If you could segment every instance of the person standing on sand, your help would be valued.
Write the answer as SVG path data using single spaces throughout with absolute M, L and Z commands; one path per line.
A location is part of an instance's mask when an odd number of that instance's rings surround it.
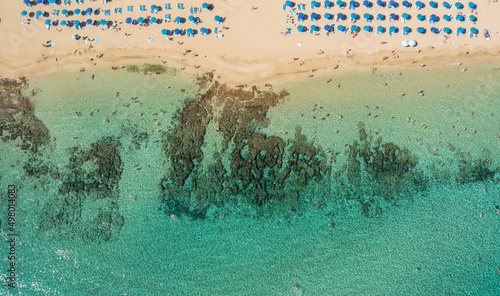
M 92 74 L 91 77 L 92 80 L 94 80 L 94 74 Z

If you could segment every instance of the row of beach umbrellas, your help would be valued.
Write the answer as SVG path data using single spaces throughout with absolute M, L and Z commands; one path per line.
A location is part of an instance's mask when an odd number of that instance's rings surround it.
M 374 29 L 378 33 L 382 33 L 386 32 L 386 28 L 382 26 L 378 26 Z M 389 29 L 389 34 L 396 33 L 400 30 L 396 27 L 392 25 Z M 349 28 L 354 32 L 357 32 L 361 30 L 361 26 L 353 25 Z M 348 30 L 348 27 L 341 25 L 337 25 L 337 30 L 344 32 Z M 363 28 L 364 31 L 369 32 L 373 32 L 374 28 L 366 24 Z M 456 29 L 457 34 L 465 34 L 466 30 L 465 28 L 460 27 Z M 319 31 L 320 27 L 313 24 L 310 28 L 310 32 Z M 412 30 L 406 26 L 402 28 L 402 30 L 404 35 L 408 34 Z M 297 28 L 298 32 L 303 32 L 307 31 L 307 27 L 300 25 Z M 419 27 L 415 30 L 419 33 L 424 34 L 427 30 L 423 27 Z M 325 25 L 324 28 L 327 31 L 332 31 L 334 27 L 333 23 L 332 25 Z M 439 34 L 440 30 L 435 27 L 431 27 L 430 31 L 435 34 Z M 472 34 L 476 34 L 480 31 L 477 28 L 473 27 L 469 30 Z M 446 26 L 442 31 L 447 34 L 451 34 L 452 30 Z M 485 34 L 489 32 L 485 28 L 483 31 Z
M 100 25 L 107 25 L 108 21 L 104 19 L 98 20 L 100 21 L 89 19 L 88 19 L 84 22 L 86 25 L 90 25 L 96 23 L 97 23 Z M 67 20 L 63 20 L 59 22 L 60 25 L 73 24 L 77 27 L 81 25 L 82 25 L 82 21 L 78 20 L 71 20 L 65 21 Z M 44 24 L 47 25 L 53 24 L 53 22 L 49 19 L 45 19 Z M 54 22 L 57 22 L 57 20 L 54 20 Z
M 439 21 L 439 17 L 435 14 L 429 15 L 429 22 L 435 23 L 433 22 Z M 366 21 L 370 21 L 374 19 L 374 16 L 368 13 L 364 13 L 363 17 Z M 325 19 L 332 20 L 334 19 L 335 15 L 326 12 L 323 16 Z M 298 13 L 297 18 L 299 21 L 303 21 L 308 16 L 303 13 Z M 316 13 L 311 13 L 310 18 L 313 21 L 320 19 L 320 15 Z M 359 14 L 354 13 L 350 13 L 350 20 L 356 20 L 360 18 Z M 457 13 L 455 20 L 461 21 L 461 22 L 465 21 L 465 16 Z M 389 20 L 399 20 L 399 15 L 392 13 L 389 16 Z M 337 13 L 337 20 L 342 20 L 346 19 L 346 15 L 342 13 Z M 450 21 L 454 18 L 449 14 L 445 14 L 442 18 L 446 21 Z M 376 20 L 385 20 L 386 16 L 380 13 L 376 15 Z M 418 14 L 416 18 L 420 21 L 424 21 L 426 19 L 426 15 Z M 401 16 L 402 19 L 407 20 L 412 17 L 407 13 L 403 13 Z M 477 21 L 477 17 L 473 15 L 469 15 L 468 19 L 473 22 Z
M 381 7 L 396 8 L 398 5 L 397 1 L 391 0 L 388 3 L 382 0 L 377 0 L 376 4 Z M 349 3 L 349 9 L 354 9 L 359 6 L 358 2 L 354 0 L 350 0 Z M 347 6 L 347 3 L 341 0 L 336 0 L 336 5 L 342 8 Z M 371 8 L 374 4 L 368 0 L 365 0 L 361 3 L 367 8 Z M 328 0 L 324 1 L 324 8 L 329 8 L 333 7 L 333 2 Z M 315 1 L 311 1 L 311 8 L 321 7 L 321 2 Z M 401 3 L 401 5 L 406 8 L 411 8 L 412 4 L 406 0 Z M 418 8 L 422 8 L 426 5 L 421 1 L 416 1 L 414 5 Z M 461 9 L 465 7 L 461 2 L 457 2 L 453 5 L 458 9 Z M 430 1 L 429 6 L 433 8 L 438 8 L 438 3 L 434 1 Z M 448 9 L 452 7 L 451 3 L 446 2 L 442 2 L 442 6 Z M 293 7 L 296 5 L 291 1 L 286 1 L 284 6 Z M 477 5 L 473 2 L 469 2 L 468 7 L 472 9 L 476 9 Z
M 46 0 L 44 3 L 44 0 L 33 0 L 35 1 L 29 0 L 23 0 L 23 3 L 28 6 L 34 3 L 39 4 L 60 4 L 61 2 L 61 0 Z M 205 3 L 202 4 L 202 8 L 212 10 L 214 7 L 214 5 L 205 2 Z M 150 6 L 151 10 L 154 10 L 158 8 L 158 6 L 153 4 L 153 5 Z

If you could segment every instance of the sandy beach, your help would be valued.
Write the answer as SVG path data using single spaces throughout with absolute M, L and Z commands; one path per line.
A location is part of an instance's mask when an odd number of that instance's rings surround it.
M 99 1 L 77 4 L 72 1 L 71 5 L 39 4 L 29 8 L 20 1 L 3 6 L 0 26 L 4 39 L 0 46 L 0 75 L 6 77 L 29 76 L 33 74 L 50 73 L 64 69 L 75 71 L 84 68 L 89 71 L 97 67 L 112 67 L 128 64 L 154 63 L 177 68 L 195 73 L 213 71 L 227 83 L 240 84 L 282 83 L 342 71 L 352 72 L 395 67 L 441 67 L 458 63 L 490 63 L 499 61 L 500 39 L 498 33 L 500 26 L 495 19 L 500 4 L 484 0 L 475 1 L 477 8 L 473 13 L 477 18 L 475 24 L 468 19 L 471 11 L 464 1 L 464 9 L 458 10 L 453 6 L 449 9 L 443 8 L 440 2 L 437 8 L 426 6 L 419 10 L 414 6 L 409 10 L 400 5 L 396 8 L 379 7 L 374 3 L 373 8 L 367 8 L 360 4 L 355 10 L 341 9 L 336 5 L 329 9 L 323 8 L 323 3 L 312 10 L 309 2 L 305 3 L 305 10 L 296 10 L 293 16 L 289 7 L 283 10 L 283 3 L 272 1 L 213 1 L 213 11 L 205 9 L 194 15 L 202 21 L 196 25 L 189 21 L 190 10 L 186 3 L 183 9 L 177 9 L 172 2 L 170 10 L 163 9 L 156 13 L 150 13 L 150 5 L 155 4 L 163 8 L 165 4 L 146 0 L 141 2 L 121 0 L 104 4 Z M 101 13 L 90 17 L 97 20 L 104 18 L 109 21 L 117 21 L 117 30 L 105 29 L 101 26 L 86 26 L 78 31 L 73 27 L 57 25 L 46 29 L 45 20 L 85 20 L 88 16 L 74 15 L 66 17 L 60 13 L 57 17 L 50 13 L 53 9 L 84 10 L 90 7 L 95 11 L 99 6 Z M 189 28 L 198 29 L 202 26 L 211 29 L 218 27 L 218 33 L 191 37 L 177 35 L 165 36 L 160 33 L 161 29 Z M 168 12 L 173 20 L 177 16 L 184 18 L 184 23 L 176 24 L 172 21 L 145 26 L 126 24 L 125 19 L 152 16 L 163 19 Z M 341 24 L 350 28 L 353 23 L 348 20 L 352 12 L 359 14 L 359 19 L 355 22 L 361 30 L 357 35 L 339 32 L 336 27 Z M 387 30 L 392 26 L 397 26 L 400 31 L 389 36 L 387 32 L 380 34 L 366 32 L 361 29 L 367 25 L 382 26 Z M 297 11 L 310 15 L 313 11 L 322 17 L 316 21 L 307 20 L 300 23 L 297 19 Z M 426 20 L 422 22 L 415 17 L 420 13 L 428 17 L 433 13 L 441 18 L 434 26 Z M 454 17 L 460 11 L 466 18 L 465 22 L 443 20 L 442 15 L 449 13 Z M 297 25 L 311 26 L 316 25 L 321 28 L 317 33 L 298 32 Z M 381 12 L 387 18 L 382 21 L 373 20 L 370 24 L 363 17 L 363 13 L 369 13 L 374 17 Z M 444 38 L 444 33 L 434 34 L 429 31 L 432 26 L 441 29 L 447 25 L 453 32 Z M 347 15 L 347 20 L 326 20 L 323 15 L 328 12 L 336 16 L 340 12 Z M 411 39 L 417 40 L 417 47 L 403 47 L 400 42 Z M 48 12 L 48 16 L 37 19 L 29 15 L 39 10 Z M 334 31 L 327 36 L 323 27 L 328 24 L 334 24 Z M 469 38 L 470 27 L 478 28 L 478 37 Z M 455 33 L 458 27 L 466 27 L 466 34 L 457 37 Z M 413 29 L 408 36 L 403 36 L 402 29 L 405 25 Z M 71 39 L 73 34 L 88 37 L 88 41 Z M 388 21 L 390 13 L 398 13 L 399 19 L 395 21 Z M 219 25 L 214 19 L 215 14 L 224 17 L 225 21 Z M 403 23 L 400 16 L 406 12 L 412 17 Z M 486 41 L 482 29 L 487 29 L 492 39 Z M 201 8 L 203 1 L 193 1 L 190 5 Z M 415 31 L 421 26 L 428 30 L 424 35 Z M 48 41 L 53 42 L 51 47 L 41 46 Z M 146 11 L 139 11 L 139 5 L 145 5 Z M 104 9 L 110 9 L 111 15 L 104 15 Z M 121 8 L 122 13 L 114 13 L 115 8 Z M 20 16 L 23 10 L 28 12 L 27 16 Z M 133 11 L 127 11 L 127 6 L 133 6 Z M 283 34 L 289 27 L 291 34 Z M 29 24 L 21 24 L 24 18 Z

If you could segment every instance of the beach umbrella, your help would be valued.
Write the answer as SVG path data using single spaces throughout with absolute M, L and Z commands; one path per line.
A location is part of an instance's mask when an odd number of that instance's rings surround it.
M 99 22 L 100 25 L 106 25 L 107 21 L 105 19 L 101 19 Z
M 379 20 L 384 20 L 385 16 L 381 14 L 377 14 L 377 15 L 376 19 Z
M 456 2 L 455 5 L 455 6 L 457 9 L 461 9 L 463 6 L 460 2 Z
M 74 12 L 77 16 L 78 15 L 81 13 L 81 10 L 79 9 L 75 9 Z
M 125 21 L 128 25 L 129 24 L 132 22 L 132 18 L 131 17 L 127 17 Z
M 188 28 L 186 31 L 188 35 L 193 34 L 193 29 L 192 28 Z
M 392 1 L 389 1 L 389 6 L 391 7 L 395 7 L 396 6 L 396 2 L 394 0 L 390 0 Z
M 157 6 L 153 4 L 153 5 L 150 6 L 151 10 L 152 11 L 158 8 L 157 7 Z
M 315 13 L 311 13 L 311 20 L 313 20 L 313 21 L 317 19 L 317 14 Z
M 422 34 L 425 33 L 425 28 L 421 27 L 418 27 L 417 30 L 417 32 Z
M 23 3 L 27 6 L 31 5 L 30 4 L 30 0 L 24 0 Z
M 430 1 L 429 4 L 429 6 L 433 8 L 437 8 L 437 3 L 433 1 Z
M 355 13 L 351 13 L 350 18 L 356 20 L 358 17 L 359 16 Z
M 364 13 L 363 17 L 367 20 L 369 20 L 373 17 L 368 13 Z
M 405 7 L 409 7 L 410 3 L 409 2 L 405 0 L 405 1 L 402 2 L 402 6 Z
M 49 0 L 50 5 L 51 4 L 55 3 L 55 0 Z
M 423 3 L 420 1 L 418 1 L 415 3 L 416 7 L 421 8 L 423 7 Z
M 40 0 L 36 0 L 37 5 L 38 4 L 40 4 L 44 1 Z
M 460 33 L 465 34 L 463 33 L 467 33 L 466 32 L 465 28 L 461 27 L 457 28 L 457 34 Z
M 430 29 L 431 33 L 438 34 L 439 34 L 439 29 L 435 27 L 433 27 Z
M 332 26 L 330 25 L 325 25 L 324 28 L 326 31 L 331 31 L 332 30 Z
M 64 15 L 68 14 L 68 10 L 66 9 L 64 9 L 60 12 Z
M 488 30 L 487 29 L 483 29 L 483 33 L 486 34 L 488 34 Z
M 144 18 L 142 17 L 140 17 L 136 20 L 140 23 L 144 22 Z
M 87 19 L 86 22 L 87 25 L 91 25 L 93 23 L 92 19 Z
M 351 29 L 352 31 L 357 32 L 359 28 L 357 27 L 359 26 L 353 25 L 352 24 Z
M 451 4 L 447 3 L 449 2 L 444 2 L 443 1 L 442 6 L 448 9 L 451 7 Z
M 473 34 L 477 34 L 478 33 L 478 29 L 474 27 L 473 26 L 470 30 L 471 33 Z
M 377 32 L 383 33 L 382 32 L 384 31 L 384 27 L 380 26 L 377 27 Z
M 408 40 L 403 40 L 401 44 L 403 45 L 401 46 L 408 47 L 409 45 L 409 44 Z
M 372 31 L 372 27 L 367 25 L 363 27 L 363 30 L 367 32 L 371 32 Z
M 457 15 L 455 19 L 459 21 L 463 21 L 461 22 L 465 21 L 465 19 L 463 15 Z
M 323 2 L 325 3 L 323 4 L 327 7 L 330 7 L 331 5 L 331 1 L 327 0 Z
M 166 29 L 162 29 L 161 32 L 162 35 L 167 35 L 168 34 L 168 30 Z
M 61 26 L 65 26 L 67 23 L 67 21 L 66 20 L 62 20 L 60 23 Z
M 469 8 L 474 9 L 476 8 L 476 4 L 472 2 L 469 2 L 468 5 Z
M 183 19 L 179 16 L 177 16 L 174 20 L 175 23 L 180 23 L 182 20 Z M 220 16 L 219 19 L 220 21 Z
M 406 25 L 403 29 L 403 32 L 408 33 L 410 30 L 411 29 L 407 26 Z
M 452 32 L 450 28 L 446 27 L 444 29 L 443 27 L 443 32 L 447 34 L 451 34 L 451 32 Z
M 419 21 L 424 21 L 425 19 L 425 15 L 419 14 L 418 13 L 417 18 Z
M 340 13 L 337 14 L 337 19 L 341 19 L 341 20 L 346 16 L 344 14 Z
M 92 8 L 87 8 L 86 11 L 86 13 L 90 15 L 93 11 Z
M 392 26 L 389 28 L 389 32 L 392 33 L 396 33 L 398 29 L 396 28 L 398 27 Z
M 310 32 L 312 35 L 313 31 L 315 31 L 319 29 L 319 27 L 318 26 L 312 25 L 310 28 Z
M 50 25 L 51 21 L 50 19 L 46 19 L 44 22 L 45 25 Z
M 325 19 L 330 19 L 334 16 L 333 15 L 329 13 L 325 13 L 324 16 Z
M 304 16 L 304 14 L 303 13 L 299 13 L 298 16 L 298 20 L 303 20 Z
M 339 31 L 340 30 L 342 32 L 344 32 L 346 29 L 347 28 L 342 25 L 338 25 L 337 27 Z
M 443 14 L 443 19 L 447 21 L 451 21 L 451 16 L 447 14 L 445 14 L 444 16 Z
M 207 4 L 206 2 L 202 4 L 202 8 L 207 9 L 208 7 L 208 2 Z M 289 2 L 288 0 L 287 2 Z
M 437 16 L 434 14 L 433 14 L 429 17 L 429 21 L 434 22 L 437 20 Z
M 355 8 L 355 7 L 357 4 L 357 2 L 353 0 L 351 0 L 350 3 L 350 8 L 353 7 L 351 8 Z
M 336 3 L 339 7 L 343 6 L 344 4 L 345 3 L 341 0 L 337 0 Z
M 395 20 L 399 17 L 396 15 L 397 14 L 392 13 L 390 15 L 390 19 Z
M 150 22 L 151 23 L 156 23 L 157 19 L 156 17 L 151 17 Z
M 24 9 L 21 13 L 22 16 L 26 16 L 27 15 L 27 11 L 25 10 Z
M 218 15 L 217 14 L 214 18 L 214 19 L 216 22 L 220 22 L 221 21 L 221 17 Z
M 201 27 L 203 28 L 200 28 L 200 33 L 205 34 L 207 33 L 207 29 L 205 27 Z
M 290 6 L 291 7 L 292 2 L 290 1 L 286 1 L 285 4 L 286 6 Z M 207 7 L 204 8 L 208 8 L 208 4 L 207 3 Z
M 311 4 L 312 7 L 317 7 L 319 3 L 315 1 L 312 1 Z
M 377 5 L 382 6 L 386 5 L 385 4 L 385 2 L 381 0 L 377 0 L 376 4 L 377 2 Z
M 300 32 L 303 32 L 304 30 L 304 26 L 300 25 L 296 27 L 298 28 L 296 29 Z
M 474 22 L 475 21 L 478 19 L 473 15 L 470 15 L 469 18 L 469 20 Z
M 414 40 L 409 40 L 408 43 L 408 45 L 412 47 L 416 46 L 416 41 Z
M 194 21 L 195 19 L 193 15 L 190 15 L 188 18 L 189 21 Z
M 175 35 L 179 35 L 181 32 L 181 30 L 177 28 L 174 30 L 174 33 Z
M 74 22 L 73 22 L 75 26 L 80 26 L 81 22 L 78 20 L 74 20 Z
M 403 13 L 402 16 L 403 19 L 407 20 L 409 17 L 409 15 L 407 13 Z
M 367 0 L 364 0 L 363 3 L 363 4 L 366 8 L 370 8 L 371 7 L 371 3 Z

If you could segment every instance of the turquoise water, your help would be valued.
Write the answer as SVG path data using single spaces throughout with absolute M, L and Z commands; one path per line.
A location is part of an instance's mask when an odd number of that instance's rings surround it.
M 258 207 L 251 199 L 252 188 L 229 194 L 224 191 L 202 199 L 200 192 L 213 190 L 209 176 L 221 173 L 208 165 L 218 163 L 214 153 L 218 151 L 223 168 L 230 172 L 235 139 L 224 149 L 222 132 L 217 132 L 225 103 L 215 100 L 211 111 L 206 118 L 207 126 L 200 149 L 204 156 L 202 162 L 194 161 L 194 168 L 184 185 L 163 196 L 160 191 L 161 180 L 172 172 L 172 161 L 162 149 L 163 140 L 169 148 L 177 137 L 188 140 L 190 131 L 200 127 L 178 115 L 188 99 L 196 98 L 197 87 L 193 78 L 173 72 L 160 75 L 147 75 L 119 70 L 97 71 L 92 81 L 89 73 L 71 73 L 33 78 L 29 86 L 38 92 L 32 99 L 35 114 L 50 132 L 50 142 L 34 157 L 19 150 L 19 140 L 0 142 L 1 163 L 2 212 L 7 213 L 7 185 L 14 184 L 19 188 L 16 210 L 17 226 L 20 241 L 17 247 L 17 288 L 9 289 L 3 276 L 3 293 L 9 295 L 410 295 L 496 295 L 500 293 L 498 283 L 500 250 L 496 239 L 500 234 L 500 191 L 498 186 L 500 111 L 498 105 L 500 75 L 494 65 L 446 69 L 340 75 L 276 87 L 276 91 L 285 89 L 291 94 L 266 113 L 268 125 L 253 120 L 257 132 L 284 139 L 284 161 L 292 154 L 288 151 L 299 143 L 310 144 L 325 154 L 315 157 L 331 166 L 331 173 L 300 186 L 291 174 L 282 189 L 273 189 L 267 184 L 268 199 Z M 70 147 L 77 147 L 76 158 L 106 137 L 112 137 L 120 144 L 116 149 L 121 161 L 121 172 L 113 194 L 94 200 L 89 193 L 80 203 L 73 200 L 77 193 L 60 194 L 62 184 L 78 177 L 79 168 L 69 169 Z M 349 152 L 355 141 L 376 153 L 376 141 L 408 149 L 418 162 L 402 179 L 392 178 L 400 170 L 387 170 L 378 178 L 362 170 L 359 178 L 347 177 L 353 161 Z M 111 234 L 106 241 L 91 221 L 104 212 L 123 217 L 123 226 L 106 228 Z M 44 222 L 59 207 L 80 213 L 72 220 L 56 216 L 56 223 L 47 228 Z M 29 176 L 23 168 L 29 161 L 34 167 L 49 166 L 37 177 Z M 80 169 L 87 172 L 96 168 L 101 158 L 84 161 Z M 0 250 L 3 274 L 10 263 L 5 244 Z M 226 189 L 231 184 L 241 185 L 230 176 L 220 182 Z M 190 210 L 178 210 L 161 198 L 185 205 Z M 295 132 L 298 126 L 307 138 L 306 142 L 298 142 Z M 202 220 L 188 214 L 197 209 L 205 210 Z M 2 215 L 2 236 L 7 240 L 6 216 Z M 359 126 L 365 126 L 367 140 L 360 140 Z M 239 126 L 246 113 L 240 112 L 233 124 Z M 60 172 L 61 179 L 50 176 L 53 171 Z M 473 162 L 479 160 L 482 164 L 475 171 Z M 172 129 L 185 125 L 180 134 Z M 284 199 L 277 199 L 280 190 L 285 193 Z M 225 110 L 244 110 L 233 106 Z

